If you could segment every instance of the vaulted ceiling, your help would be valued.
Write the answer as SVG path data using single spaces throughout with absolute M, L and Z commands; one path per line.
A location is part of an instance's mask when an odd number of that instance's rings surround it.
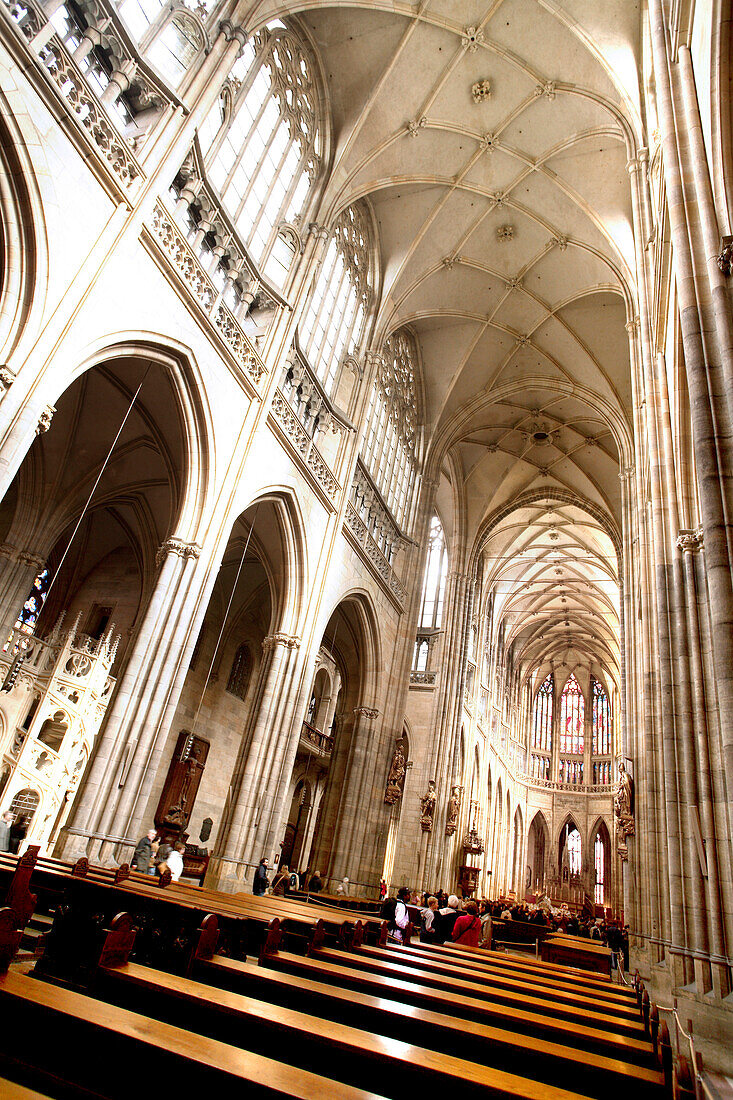
M 425 0 L 415 3 L 264 2 L 254 7 L 257 22 L 294 12 L 309 31 L 322 61 L 333 120 L 334 161 L 319 220 L 326 222 L 356 198 L 368 198 L 377 225 L 383 275 L 377 324 L 378 339 L 405 323 L 416 334 L 421 352 L 427 470 L 434 479 L 442 468 L 449 477 L 452 515 L 443 515 L 455 555 L 481 553 L 501 565 L 483 574 L 503 587 L 526 661 L 615 664 L 618 656 L 618 560 L 609 531 L 617 535 L 621 525 L 619 466 L 632 463 L 631 390 L 627 321 L 634 315 L 633 240 L 628 162 L 640 132 L 638 72 L 640 13 L 637 0 Z M 569 503 L 514 508 L 514 504 L 547 488 Z M 559 549 L 569 559 L 561 579 L 551 561 Z M 505 515 L 493 533 L 488 519 Z M 558 532 L 557 545 L 547 544 L 550 530 Z

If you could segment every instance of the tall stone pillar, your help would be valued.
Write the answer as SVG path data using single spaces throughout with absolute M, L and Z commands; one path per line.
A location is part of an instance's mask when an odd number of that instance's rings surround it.
M 300 640 L 281 631 L 266 637 L 263 642 L 264 657 L 252 712 L 252 724 L 246 734 L 231 786 L 231 805 L 221 833 L 215 844 L 216 867 L 220 868 L 221 886 L 236 888 L 247 874 L 245 865 L 258 862 L 264 854 L 271 860 L 275 853 L 264 847 L 274 811 L 278 773 L 282 770 L 284 743 L 290 732 L 292 715 L 288 714 Z
M 103 731 L 98 739 L 94 758 L 85 778 L 81 794 L 62 833 L 58 848 L 72 850 L 83 844 L 89 857 L 104 861 L 112 856 L 115 837 L 125 837 L 134 815 L 141 787 L 172 691 L 198 591 L 206 582 L 206 570 L 193 567 L 200 554 L 199 546 L 171 537 L 161 547 L 157 558 L 161 566 L 154 590 L 124 674 L 119 684 Z

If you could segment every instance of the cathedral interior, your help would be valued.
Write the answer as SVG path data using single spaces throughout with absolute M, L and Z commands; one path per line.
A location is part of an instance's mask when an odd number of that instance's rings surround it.
M 0 802 L 45 857 L 119 867 L 149 828 L 186 841 L 207 890 L 249 894 L 261 858 L 319 875 L 332 894 L 345 877 L 359 898 L 402 888 L 584 907 L 628 924 L 631 961 L 660 1005 L 682 1005 L 708 1064 L 733 1073 L 733 176 L 731 0 L 1 0 L 0 30 Z

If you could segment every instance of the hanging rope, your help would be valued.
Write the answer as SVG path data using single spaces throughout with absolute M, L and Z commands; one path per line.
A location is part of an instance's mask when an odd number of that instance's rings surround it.
M 252 520 L 231 591 L 213 653 L 192 725 L 191 730 L 193 736 L 206 692 L 208 687 L 229 613 L 234 597 L 237 585 L 245 559 L 254 527 L 259 507 L 258 501 Z
M 144 374 L 134 394 L 99 472 L 57 567 L 46 592 L 44 603 L 46 603 L 60 573 L 65 560 L 69 552 L 74 539 L 85 517 L 97 488 L 105 471 L 117 443 L 136 402 L 138 396 L 153 364 L 149 361 Z

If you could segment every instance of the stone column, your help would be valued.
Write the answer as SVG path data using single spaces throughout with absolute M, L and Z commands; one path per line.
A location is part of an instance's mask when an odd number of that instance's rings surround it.
M 300 639 L 282 632 L 266 636 L 263 642 L 264 657 L 256 696 L 252 708 L 252 723 L 243 740 L 243 745 L 232 781 L 231 808 L 215 845 L 215 855 L 225 864 L 228 859 L 234 864 L 256 862 L 265 854 L 270 858 L 275 854 L 260 848 L 264 843 L 275 792 L 268 782 L 278 774 L 272 772 L 281 762 L 283 730 L 291 730 L 286 715 Z M 240 885 L 243 872 L 224 867 L 222 883 L 223 888 Z
M 161 546 L 158 557 L 161 569 L 127 667 L 119 684 L 103 730 L 97 742 L 93 761 L 85 777 L 81 794 L 62 832 L 60 849 L 74 850 L 85 844 L 88 856 L 104 861 L 112 855 L 114 844 L 103 839 L 106 835 L 125 836 L 136 805 L 138 795 L 172 691 L 193 609 L 196 604 L 196 593 L 206 582 L 206 570 L 192 567 L 200 554 L 200 547 L 172 537 Z M 68 840 L 76 834 L 83 834 L 80 843 Z M 102 834 L 102 839 L 86 840 L 90 834 Z

